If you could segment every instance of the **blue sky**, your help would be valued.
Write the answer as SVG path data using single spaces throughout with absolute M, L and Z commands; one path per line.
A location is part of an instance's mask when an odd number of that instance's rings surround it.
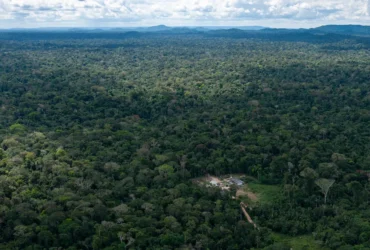
M 325 24 L 357 24 L 370 25 L 370 0 L 238 0 L 0 0 L 0 28 L 9 28 L 58 27 L 110 27 L 149 26 L 163 24 L 171 26 L 239 26 L 258 25 L 274 27 L 313 27 Z

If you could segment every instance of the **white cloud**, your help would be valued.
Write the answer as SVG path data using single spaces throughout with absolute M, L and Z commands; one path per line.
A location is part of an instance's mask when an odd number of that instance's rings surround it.
M 282 23 L 302 23 L 307 20 L 311 23 L 330 22 L 356 22 L 366 24 L 370 22 L 370 0 L 241 0 L 0 0 L 0 26 L 4 27 L 25 26 L 62 26 L 66 24 L 80 26 L 95 26 L 101 24 L 101 26 L 120 25 L 120 26 L 149 25 L 163 23 L 169 25 L 206 25 L 253 24 L 274 23 L 278 21 Z

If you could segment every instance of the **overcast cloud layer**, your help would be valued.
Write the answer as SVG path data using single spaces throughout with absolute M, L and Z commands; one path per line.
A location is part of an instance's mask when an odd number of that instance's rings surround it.
M 18 27 L 83 26 L 98 27 L 121 26 L 146 26 L 162 24 L 176 26 L 243 25 L 262 25 L 276 27 L 308 27 L 330 23 L 349 23 L 370 24 L 370 0 L 239 0 L 0 0 L 0 27 L 5 28 Z

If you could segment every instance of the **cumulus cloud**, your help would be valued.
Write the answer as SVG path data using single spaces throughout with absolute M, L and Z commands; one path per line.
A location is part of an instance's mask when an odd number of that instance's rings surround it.
M 42 24 L 46 26 L 50 23 L 71 23 L 88 25 L 105 24 L 113 23 L 122 25 L 127 24 L 148 24 L 152 22 L 169 24 L 174 23 L 187 23 L 195 20 L 201 26 L 202 22 L 213 23 L 242 22 L 246 20 L 259 21 L 277 20 L 306 21 L 326 21 L 330 22 L 341 21 L 357 21 L 370 22 L 370 0 L 244 0 L 0 0 L 0 23 L 4 26 L 10 26 L 26 24 Z

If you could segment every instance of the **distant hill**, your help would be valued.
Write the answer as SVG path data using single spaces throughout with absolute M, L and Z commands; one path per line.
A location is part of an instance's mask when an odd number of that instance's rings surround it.
M 183 26 L 172 27 L 164 25 L 156 25 L 158 26 L 144 27 L 119 27 L 85 28 L 73 28 L 63 27 L 57 28 L 49 27 L 51 28 L 17 29 L 0 29 L 1 32 L 86 32 L 90 33 L 111 32 L 132 32 L 132 31 L 144 33 L 164 33 L 168 34 L 173 33 L 197 33 L 202 32 L 206 33 L 210 32 L 214 34 L 215 30 L 221 34 L 228 33 L 226 34 L 235 33 L 239 33 L 240 36 L 242 32 L 256 32 L 274 34 L 308 33 L 316 35 L 332 34 L 356 36 L 370 37 L 370 26 L 354 25 L 327 25 L 309 29 L 293 29 L 271 28 L 260 26 Z
M 155 32 L 162 31 L 171 30 L 172 28 L 173 27 L 169 27 L 164 25 L 157 25 L 159 26 L 145 27 L 147 28 L 138 29 L 138 31 L 142 31 L 141 30 L 148 32 Z
M 220 30 L 237 29 L 241 30 L 250 31 L 266 29 L 268 27 L 258 26 L 178 26 L 172 27 L 164 25 L 156 25 L 158 26 L 142 27 L 103 27 L 99 28 L 89 27 L 79 27 L 75 28 L 65 27 L 58 27 L 36 28 L 29 28 L 31 29 L 24 28 L 0 29 L 0 31 L 13 32 L 65 32 L 69 31 L 78 32 L 125 32 L 129 31 L 148 32 L 156 32 L 171 31 L 171 30 L 184 32 L 185 30 L 192 31 L 205 31 Z
M 233 27 L 235 28 L 217 26 L 211 27 L 170 27 L 163 25 L 148 27 L 128 27 L 106 28 L 64 28 L 32 29 L 20 29 L 0 30 L 0 40 L 42 40 L 65 39 L 122 39 L 135 37 L 150 38 L 164 36 L 184 36 L 188 35 L 202 37 L 218 37 L 238 39 L 254 39 L 274 41 L 307 42 L 310 43 L 334 43 L 350 39 L 370 47 L 370 26 L 352 25 L 331 25 L 323 26 L 311 29 L 284 29 L 264 28 L 259 26 L 255 26 Z
M 143 27 L 121 28 L 110 29 L 113 30 L 128 30 L 142 32 L 161 32 L 168 31 L 181 32 L 188 31 L 192 32 L 197 31 L 202 31 L 204 32 L 216 30 L 224 30 L 235 29 L 249 31 L 266 29 L 266 27 L 258 26 L 201 26 L 197 27 L 185 26 L 180 26 L 172 27 L 164 25 L 157 25 L 159 26 Z
M 310 30 L 312 31 L 316 31 L 328 33 L 332 33 L 349 35 L 366 36 L 370 36 L 370 26 L 354 25 L 327 25 L 325 26 L 318 27 Z
M 202 26 L 200 27 L 195 27 L 195 29 L 200 30 L 224 30 L 231 29 L 248 30 L 260 30 L 265 29 L 268 27 L 258 26 Z

